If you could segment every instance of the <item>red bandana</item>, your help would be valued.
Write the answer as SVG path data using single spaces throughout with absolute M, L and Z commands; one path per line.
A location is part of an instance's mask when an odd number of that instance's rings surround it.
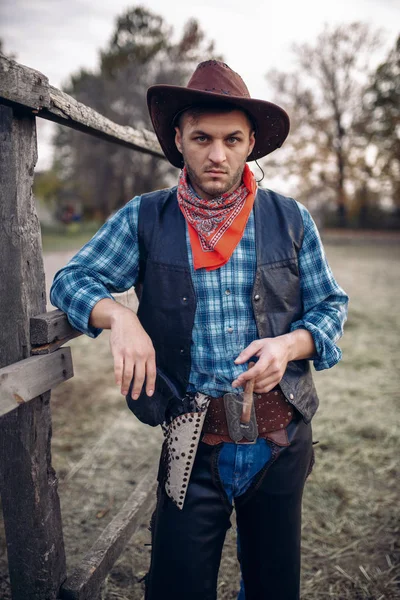
M 249 216 L 253 206 L 256 190 L 255 177 L 246 163 L 243 174 L 243 182 L 237 189 L 230 193 L 226 193 L 210 200 L 200 199 L 188 184 L 186 166 L 182 171 L 179 179 L 177 195 L 180 208 L 187 222 L 195 270 L 204 267 L 208 270 L 217 269 L 228 261 L 237 245 L 241 239 Z

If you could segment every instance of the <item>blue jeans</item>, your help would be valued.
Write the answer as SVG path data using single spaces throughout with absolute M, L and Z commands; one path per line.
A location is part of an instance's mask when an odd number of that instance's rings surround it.
M 230 503 L 232 504 L 233 499 L 243 494 L 250 486 L 255 476 L 271 458 L 271 451 L 270 447 L 264 439 L 259 438 L 255 444 L 244 444 L 224 443 L 219 456 L 218 467 L 220 478 Z M 245 595 L 243 579 L 241 578 L 239 595 L 236 600 L 245 600 Z M 240 539 L 237 533 L 237 539 L 238 553 L 240 556 Z
M 248 489 L 252 482 L 254 477 L 271 458 L 271 449 L 267 442 L 262 438 L 258 438 L 256 444 L 246 444 L 224 443 L 219 455 L 218 464 L 219 475 L 229 500 L 232 504 L 233 499 L 241 495 Z

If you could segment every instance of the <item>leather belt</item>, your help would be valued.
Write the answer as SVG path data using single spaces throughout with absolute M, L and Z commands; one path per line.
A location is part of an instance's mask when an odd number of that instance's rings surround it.
M 254 393 L 254 404 L 258 430 L 258 437 L 269 439 L 282 447 L 289 445 L 286 429 L 287 425 L 291 422 L 295 415 L 294 407 L 288 401 L 280 389 L 275 389 L 267 393 L 259 394 Z M 233 442 L 229 435 L 228 426 L 225 411 L 223 396 L 216 398 L 211 398 L 204 423 L 202 441 L 211 445 L 215 445 L 221 442 Z M 237 443 L 250 443 L 244 437 Z

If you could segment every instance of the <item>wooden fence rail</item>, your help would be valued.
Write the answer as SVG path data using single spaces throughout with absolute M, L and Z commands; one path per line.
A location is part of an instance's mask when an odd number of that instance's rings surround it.
M 147 130 L 137 130 L 129 127 L 116 124 L 99 113 L 49 84 L 48 79 L 41 73 L 18 63 L 5 57 L 0 54 L 0 96 L 1 102 L 15 108 L 22 108 L 30 114 L 76 129 L 105 140 L 165 159 L 156 137 L 154 133 Z
M 139 484 L 113 521 L 109 524 L 81 562 L 79 569 L 67 576 L 60 506 L 57 488 L 58 481 L 51 463 L 51 420 L 50 401 L 51 389 L 73 376 L 71 352 L 63 344 L 80 334 L 69 325 L 65 314 L 58 310 L 46 313 L 46 295 L 39 223 L 32 195 L 33 176 L 37 158 L 36 117 L 41 117 L 136 150 L 164 158 L 155 135 L 149 131 L 120 126 L 50 85 L 47 78 L 39 72 L 0 55 L 0 283 L 0 488 L 6 537 L 11 588 L 13 600 L 97 600 L 101 584 L 129 538 L 154 505 L 155 470 L 151 470 Z

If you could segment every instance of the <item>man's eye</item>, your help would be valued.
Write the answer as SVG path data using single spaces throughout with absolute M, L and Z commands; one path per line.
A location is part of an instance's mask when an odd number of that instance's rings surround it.
M 227 139 L 230 144 L 234 144 L 240 141 L 239 138 L 235 137 L 231 137 Z
M 202 142 L 206 141 L 207 137 L 206 139 L 206 136 L 197 136 L 195 139 L 200 142 Z

